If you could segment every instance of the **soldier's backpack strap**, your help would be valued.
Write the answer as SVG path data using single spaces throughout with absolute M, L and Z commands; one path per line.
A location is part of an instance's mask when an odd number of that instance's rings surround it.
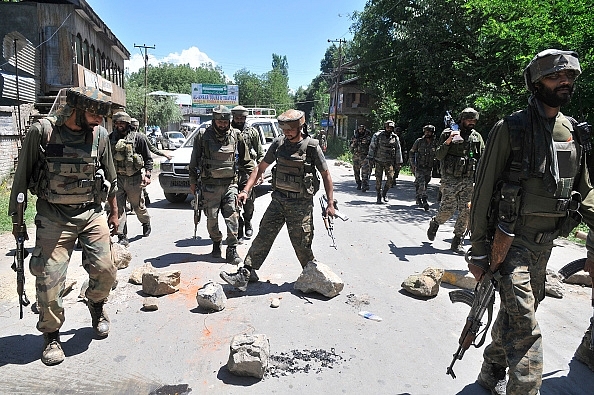
M 528 129 L 526 112 L 518 111 L 504 118 L 506 124 L 507 122 L 510 139 L 510 143 L 512 151 L 509 159 L 508 160 L 508 172 L 509 181 L 516 184 L 520 184 L 520 177 L 522 173 L 523 149 L 523 138 L 524 134 Z
M 313 175 L 314 190 L 314 194 L 319 190 L 320 184 L 320 180 L 317 173 L 315 165 L 315 158 L 317 154 L 317 148 L 319 145 L 319 140 L 312 138 L 308 136 L 307 138 L 306 159 L 306 167 L 308 167 Z

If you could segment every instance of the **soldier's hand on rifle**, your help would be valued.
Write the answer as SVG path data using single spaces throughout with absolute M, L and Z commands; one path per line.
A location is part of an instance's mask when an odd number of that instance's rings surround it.
M 326 214 L 330 217 L 335 217 L 335 211 L 334 202 L 328 201 L 328 205 L 326 210 Z
M 588 258 L 587 259 L 584 266 L 584 271 L 588 272 L 593 279 L 594 279 L 594 259 Z
M 26 229 L 26 225 L 23 223 L 22 227 L 19 227 L 18 224 L 13 223 L 13 228 L 12 233 L 16 240 L 23 232 L 24 234 L 24 240 L 29 240 L 29 237 Z
M 478 282 L 482 279 L 486 272 L 489 268 L 489 262 L 487 256 L 482 256 L 478 257 L 472 256 L 468 262 L 468 266 L 469 270 Z
M 239 206 L 243 206 L 243 204 L 247 201 L 249 193 L 244 189 L 239 192 L 236 199 Z

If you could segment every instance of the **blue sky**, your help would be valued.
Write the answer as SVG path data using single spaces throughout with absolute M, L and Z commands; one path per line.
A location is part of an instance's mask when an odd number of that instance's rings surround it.
M 150 65 L 165 62 L 186 64 L 197 67 L 203 62 L 212 62 L 221 67 L 229 78 L 238 70 L 245 68 L 251 72 L 259 75 L 271 70 L 272 53 L 287 57 L 289 68 L 289 87 L 294 90 L 309 83 L 319 72 L 320 62 L 330 44 L 326 40 L 351 39 L 352 12 L 363 10 L 366 0 L 276 0 L 226 0 L 171 0 L 167 1 L 145 0 L 87 0 L 87 2 L 131 53 L 131 60 L 125 64 L 132 73 L 144 66 L 143 53 L 133 45 L 144 45 L 157 47 L 148 51 Z

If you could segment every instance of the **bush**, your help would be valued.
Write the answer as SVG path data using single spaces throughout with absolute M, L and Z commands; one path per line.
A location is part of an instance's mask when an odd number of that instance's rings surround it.
M 12 232 L 12 220 L 10 216 L 8 216 L 8 212 L 10 196 L 10 190 L 12 183 L 12 179 L 6 180 L 0 185 L 0 233 Z M 25 223 L 29 226 L 33 224 L 36 213 L 35 207 L 36 197 L 28 193 L 28 198 L 27 209 L 25 212 Z

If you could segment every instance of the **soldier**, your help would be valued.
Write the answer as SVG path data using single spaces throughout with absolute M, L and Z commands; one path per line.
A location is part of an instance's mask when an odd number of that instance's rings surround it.
M 431 180 L 433 164 L 436 149 L 434 141 L 434 136 L 435 126 L 431 125 L 427 125 L 423 127 L 423 137 L 418 138 L 413 144 L 409 156 L 411 165 L 411 169 L 415 177 L 416 201 L 416 205 L 423 207 L 427 212 L 429 209 L 429 205 L 427 201 L 427 186 Z
M 292 109 L 277 117 L 284 135 L 274 139 L 264 158 L 251 174 L 245 188 L 238 195 L 239 204 L 246 200 L 252 187 L 268 166 L 276 161 L 272 183 L 273 190 L 272 199 L 261 221 L 258 233 L 245 258 L 245 265 L 235 273 L 220 272 L 222 280 L 242 291 L 247 289 L 248 282 L 257 279 L 255 272 L 261 267 L 282 227 L 286 224 L 291 242 L 302 267 L 315 259 L 311 246 L 313 238 L 313 198 L 319 187 L 319 181 L 316 170 L 320 171 L 328 201 L 328 215 L 334 216 L 335 212 L 333 201 L 333 183 L 324 156 L 318 141 L 304 133 L 305 117 L 304 112 Z
M 151 174 L 153 166 L 153 160 L 150 154 L 147 137 L 143 134 L 133 131 L 131 127 L 131 117 L 121 110 L 113 115 L 114 130 L 109 136 L 114 159 L 115 168 L 118 175 L 118 190 L 117 194 L 119 222 L 118 235 L 118 243 L 128 247 L 129 241 L 127 235 L 127 214 L 125 208 L 127 199 L 142 225 L 144 238 L 151 234 L 150 216 L 145 204 L 143 188 L 151 182 Z
M 395 127 L 394 132 L 398 137 L 401 148 L 402 158 L 402 162 L 400 163 L 394 162 L 394 174 L 393 183 L 391 187 L 392 189 L 396 184 L 396 180 L 399 176 L 400 171 L 402 166 L 402 163 L 406 163 L 408 159 L 408 151 L 406 147 L 404 139 L 402 135 L 403 132 L 401 127 Z
M 373 136 L 369 148 L 367 159 L 370 166 L 375 166 L 376 189 L 377 199 L 377 203 L 381 205 L 383 197 L 383 202 L 388 202 L 387 193 L 394 181 L 394 164 L 402 166 L 402 154 L 400 144 L 398 137 L 394 132 L 394 122 L 389 120 L 384 123 L 384 130 L 377 131 Z M 386 181 L 382 189 L 382 176 L 385 171 Z
M 195 137 L 189 171 L 191 193 L 195 194 L 198 178 L 200 176 L 204 203 L 204 212 L 207 218 L 207 228 L 213 244 L 212 257 L 221 259 L 221 247 L 222 235 L 218 225 L 218 216 L 220 210 L 225 221 L 227 230 L 227 239 L 226 260 L 230 263 L 239 265 L 242 261 L 236 250 L 238 242 L 238 217 L 236 201 L 238 186 L 238 175 L 242 173 L 249 175 L 254 168 L 254 164 L 240 131 L 230 126 L 231 112 L 227 107 L 220 105 L 213 108 L 213 122 L 204 132 L 197 133 Z
M 451 243 L 450 250 L 464 255 L 463 240 L 468 225 L 469 211 L 468 204 L 472 196 L 474 176 L 477 164 L 484 150 L 484 142 L 482 137 L 474 128 L 479 118 L 479 113 L 472 108 L 465 108 L 459 116 L 460 130 L 454 130 L 447 128 L 442 132 L 436 151 L 436 158 L 440 160 L 442 197 L 437 215 L 432 218 L 426 235 L 430 241 L 434 240 L 439 226 L 447 221 L 458 209 L 458 216 L 454 226 L 454 236 Z
M 351 141 L 350 148 L 353 155 L 353 168 L 358 191 L 362 189 L 361 170 L 362 165 L 364 162 L 368 153 L 372 135 L 370 131 L 366 128 L 362 123 L 354 133 Z
M 523 75 L 530 94 L 527 108 L 506 117 L 495 125 L 490 133 L 486 150 L 477 172 L 476 187 L 471 206 L 471 263 L 467 266 L 477 280 L 489 269 L 491 250 L 501 256 L 502 262 L 495 274 L 501 299 L 500 309 L 491 331 L 492 343 L 485 348 L 483 364 L 477 382 L 495 394 L 537 394 L 542 383 L 543 360 L 541 332 L 535 315 L 536 309 L 545 296 L 546 268 L 556 236 L 567 236 L 582 219 L 592 230 L 594 226 L 594 196 L 583 154 L 584 144 L 589 145 L 589 134 L 560 112 L 560 107 L 568 103 L 574 90 L 574 81 L 582 73 L 576 52 L 548 49 L 536 55 L 525 69 Z M 594 234 L 591 229 L 586 242 L 587 252 L 586 270 L 594 275 Z M 506 369 L 509 369 L 509 380 L 506 385 Z
M 27 194 L 27 188 L 37 196 L 35 224 L 37 228 L 35 247 L 30 262 L 30 271 L 36 278 L 37 307 L 39 311 L 37 329 L 43 333 L 45 342 L 41 360 L 45 365 L 54 365 L 63 361 L 65 356 L 61 346 L 59 331 L 65 320 L 62 298 L 68 265 L 77 237 L 83 248 L 83 266 L 89 275 L 89 285 L 86 291 L 87 304 L 91 314 L 93 328 L 100 338 L 108 335 L 110 322 L 104 310 L 104 305 L 116 277 L 116 269 L 113 264 L 110 245 L 110 227 L 113 234 L 118 227 L 117 209 L 106 217 L 101 204 L 106 198 L 113 208 L 117 208 L 115 196 L 117 178 L 110 149 L 107 131 L 99 125 L 110 112 L 111 103 L 108 97 L 95 88 L 70 88 L 66 93 L 66 104 L 50 116 L 32 124 L 24 140 L 11 192 L 9 214 L 16 225 L 16 198 L 19 193 Z
M 241 131 L 242 137 L 246 144 L 251 158 L 255 163 L 255 165 L 259 164 L 263 157 L 262 144 L 261 144 L 259 132 L 254 127 L 246 127 L 246 118 L 248 114 L 248 110 L 242 106 L 236 106 L 231 110 L 232 114 L 232 119 L 231 126 Z M 239 217 L 238 239 L 245 237 L 249 239 L 253 234 L 253 229 L 251 221 L 254 213 L 254 204 L 256 196 L 253 189 L 242 207 L 243 211 L 243 217 L 240 208 Z M 239 176 L 239 189 L 244 189 L 248 178 L 250 174 L 246 173 Z M 264 181 L 261 177 L 257 182 L 257 186 Z

